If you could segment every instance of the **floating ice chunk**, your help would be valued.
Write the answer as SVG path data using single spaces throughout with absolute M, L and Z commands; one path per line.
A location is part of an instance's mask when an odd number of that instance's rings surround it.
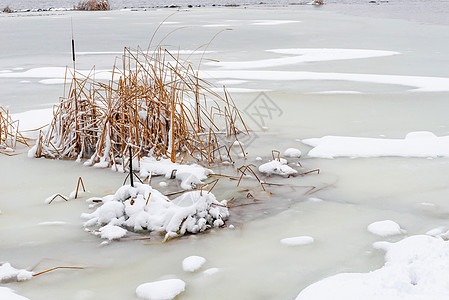
M 185 258 L 182 263 L 183 270 L 187 272 L 194 272 L 201 268 L 204 264 L 206 261 L 207 260 L 203 257 L 199 256 L 190 256 L 186 258 Z
M 99 229 L 99 234 L 101 237 L 102 238 L 110 240 L 117 239 L 118 239 L 126 235 L 127 234 L 127 230 L 115 225 L 111 225 L 107 224 L 109 225 L 104 226 Z
M 219 272 L 220 270 L 217 268 L 210 268 L 206 270 L 202 273 L 205 275 L 210 276 L 215 274 Z
M 293 148 L 289 148 L 285 150 L 284 154 L 286 157 L 299 158 L 301 155 L 301 151 L 299 149 Z
M 174 298 L 185 290 L 185 282 L 179 279 L 167 279 L 169 280 L 164 280 L 147 283 L 142 284 L 137 287 L 136 292 L 137 296 L 144 299 L 153 300 L 169 300 Z
M 24 281 L 28 280 L 32 278 L 33 273 L 23 269 L 17 269 L 13 267 L 8 263 L 3 263 L 5 264 L 0 265 L 0 281 L 1 283 L 14 281 Z
M 327 136 L 320 138 L 305 139 L 302 142 L 315 148 L 309 151 L 308 156 L 313 157 L 329 158 L 340 157 L 377 157 L 388 156 L 411 157 L 449 157 L 449 136 L 437 137 L 431 132 L 422 131 L 420 132 L 412 132 L 406 135 L 405 139 L 364 138 L 360 137 Z
M 268 175 L 272 175 L 273 174 L 275 175 L 288 176 L 292 175 L 297 174 L 297 171 L 290 167 L 286 165 L 287 161 L 285 159 L 282 159 L 278 160 L 274 160 L 259 166 L 259 171 Z
M 311 244 L 314 242 L 314 238 L 309 236 L 297 236 L 299 237 L 295 237 L 285 238 L 281 240 L 281 243 L 288 246 L 294 246 Z
M 0 299 L 9 300 L 29 300 L 28 298 L 15 294 L 14 291 L 6 287 L 0 287 Z
M 389 220 L 383 220 L 385 221 L 380 221 L 372 223 L 367 227 L 368 231 L 372 233 L 383 237 L 388 236 L 402 234 L 406 233 L 406 231 L 400 228 L 400 227 L 396 222 Z

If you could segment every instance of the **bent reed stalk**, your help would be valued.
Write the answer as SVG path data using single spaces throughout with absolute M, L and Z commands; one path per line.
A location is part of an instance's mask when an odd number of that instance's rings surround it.
M 19 131 L 19 121 L 17 120 L 13 121 L 10 115 L 8 110 L 0 106 L 0 153 L 4 154 L 8 154 L 8 152 L 12 152 L 16 147 L 18 143 L 23 145 L 28 146 L 28 139 L 23 136 Z
M 67 69 L 66 79 L 71 78 L 67 95 L 61 98 L 59 104 L 54 107 L 54 117 L 46 134 L 41 134 L 33 151 L 34 156 L 41 157 L 87 160 L 88 165 L 99 164 L 105 167 L 121 165 L 124 171 L 128 157 L 128 148 L 132 147 L 133 159 L 139 159 L 144 156 L 153 156 L 157 158 L 168 158 L 173 162 L 182 162 L 189 157 L 210 164 L 224 159 L 231 160 L 230 148 L 238 139 L 239 134 L 249 134 L 240 113 L 225 88 L 223 97 L 213 91 L 211 85 L 198 77 L 198 72 L 194 70 L 191 63 L 159 46 L 152 52 L 125 48 L 122 57 L 116 60 L 109 81 L 95 79 L 96 73 L 94 69 L 87 75 Z

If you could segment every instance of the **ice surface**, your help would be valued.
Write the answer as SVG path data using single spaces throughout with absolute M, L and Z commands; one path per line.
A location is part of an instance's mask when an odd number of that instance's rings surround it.
M 366 138 L 362 137 L 327 136 L 320 138 L 314 138 L 302 140 L 302 142 L 315 148 L 309 151 L 308 156 L 313 157 L 327 158 L 342 157 L 374 157 L 389 156 L 412 157 L 449 157 L 449 136 L 436 137 L 433 133 L 424 131 L 412 132 L 406 135 L 405 139 Z
M 185 282 L 179 279 L 167 279 L 169 280 L 164 280 L 147 283 L 142 284 L 137 287 L 136 292 L 137 296 L 144 299 L 153 300 L 169 300 L 174 298 L 185 290 Z
M 402 234 L 406 233 L 406 231 L 400 228 L 400 227 L 396 222 L 389 220 L 383 220 L 385 221 L 380 221 L 372 223 L 368 225 L 367 230 L 372 233 L 383 237 L 394 235 Z
M 201 268 L 204 264 L 206 261 L 207 260 L 203 257 L 199 256 L 190 256 L 186 258 L 185 258 L 182 263 L 183 270 L 187 272 L 194 272 Z
M 281 243 L 288 246 L 292 246 L 305 245 L 310 244 L 314 242 L 314 238 L 309 236 L 297 236 L 299 237 L 295 237 L 285 238 L 281 240 Z

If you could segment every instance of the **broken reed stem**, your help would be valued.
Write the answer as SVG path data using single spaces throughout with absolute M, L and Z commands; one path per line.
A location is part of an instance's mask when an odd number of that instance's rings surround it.
M 19 120 L 12 120 L 11 116 L 8 110 L 0 106 L 0 153 L 8 155 L 14 155 L 8 152 L 14 151 L 18 143 L 29 147 L 28 141 L 29 139 L 24 137 L 19 131 Z
M 50 200 L 48 204 L 50 204 L 58 197 L 62 198 L 63 200 L 68 201 L 68 199 L 62 195 L 58 193 L 59 194 L 57 194 Z
M 58 269 L 77 269 L 75 270 L 87 269 L 84 267 L 79 267 L 63 266 L 59 266 L 61 267 L 56 267 L 49 269 L 46 270 L 32 275 L 33 277 L 41 275 Z
M 77 184 L 77 186 L 75 194 L 75 199 L 77 199 L 79 188 L 81 182 L 82 189 L 83 187 L 83 192 L 87 191 L 85 189 L 85 187 L 83 181 L 81 177 L 79 177 Z

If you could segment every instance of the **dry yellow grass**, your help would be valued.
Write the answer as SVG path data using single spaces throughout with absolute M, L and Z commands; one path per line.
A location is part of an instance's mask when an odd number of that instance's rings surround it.
M 110 5 L 108 0 L 86 0 L 78 3 L 76 7 L 77 10 L 90 11 L 99 11 L 110 10 Z
M 151 155 L 159 158 L 163 157 L 180 162 L 188 158 L 211 163 L 230 158 L 230 148 L 241 133 L 248 134 L 241 115 L 225 89 L 223 98 L 214 92 L 209 84 L 198 77 L 198 73 L 189 62 L 181 59 L 161 47 L 157 47 L 154 51 L 148 52 L 141 49 L 132 50 L 125 47 L 123 56 L 116 61 L 109 81 L 95 80 L 95 72 L 88 76 L 79 73 L 69 74 L 72 79 L 66 96 L 61 98 L 54 111 L 54 118 L 47 133 L 40 136 L 34 149 L 36 157 L 79 159 L 88 159 L 88 164 L 101 163 L 105 166 L 124 165 L 131 146 L 134 158 Z

